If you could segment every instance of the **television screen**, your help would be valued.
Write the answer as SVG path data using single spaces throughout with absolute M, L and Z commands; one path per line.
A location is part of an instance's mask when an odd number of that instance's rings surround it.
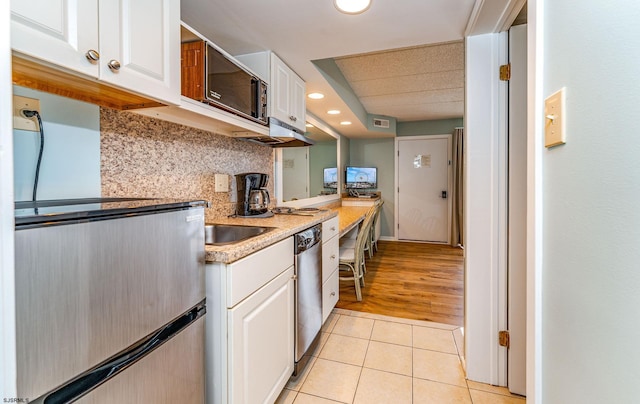
M 323 184 L 324 188 L 328 188 L 337 189 L 337 179 L 338 181 L 337 168 L 335 167 L 331 168 L 324 168 L 323 175 Z
M 345 184 L 346 188 L 353 189 L 364 189 L 377 188 L 377 168 L 373 167 L 346 167 L 346 179 Z

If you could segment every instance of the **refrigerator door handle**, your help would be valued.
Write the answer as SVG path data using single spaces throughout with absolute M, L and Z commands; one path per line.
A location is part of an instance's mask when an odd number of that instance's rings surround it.
M 52 404 L 66 403 L 76 400 L 115 376 L 128 367 L 141 360 L 206 313 L 205 301 L 204 300 L 174 320 L 136 343 L 91 369 L 81 374 L 67 383 L 31 402 L 35 403 Z

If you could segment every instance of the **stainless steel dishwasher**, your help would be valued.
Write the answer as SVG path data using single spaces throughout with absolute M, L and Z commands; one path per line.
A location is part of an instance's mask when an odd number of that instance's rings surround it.
M 295 283 L 295 319 L 296 327 L 294 351 L 295 355 L 294 376 L 298 376 L 298 371 L 304 367 L 310 356 L 304 355 L 316 341 L 322 326 L 322 245 L 321 240 L 322 226 L 319 224 L 294 235 L 294 250 L 295 258 L 294 265 L 296 278 Z

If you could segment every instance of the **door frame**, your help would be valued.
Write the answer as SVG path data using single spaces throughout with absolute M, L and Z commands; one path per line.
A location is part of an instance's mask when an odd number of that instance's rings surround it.
M 527 160 L 528 156 L 527 145 L 527 67 L 526 63 L 527 49 L 526 43 L 527 25 L 511 26 L 508 31 L 509 61 L 511 68 L 511 76 L 508 87 L 508 185 L 508 216 L 507 223 L 508 229 L 507 252 L 507 304 L 508 326 L 510 345 L 508 350 L 507 377 L 507 386 L 512 393 L 526 395 L 526 258 L 527 178 Z
M 418 140 L 426 140 L 447 139 L 447 157 L 449 162 L 447 172 L 447 232 L 447 241 L 443 242 L 426 242 L 424 243 L 446 245 L 450 243 L 452 220 L 452 201 L 450 197 L 450 192 L 452 188 L 452 134 L 441 134 L 439 135 L 426 135 L 412 136 L 396 137 L 394 144 L 394 206 L 394 221 L 395 225 L 393 230 L 394 240 L 399 241 L 399 235 L 398 231 L 399 227 L 399 194 L 398 190 L 399 182 L 399 142 L 403 141 Z

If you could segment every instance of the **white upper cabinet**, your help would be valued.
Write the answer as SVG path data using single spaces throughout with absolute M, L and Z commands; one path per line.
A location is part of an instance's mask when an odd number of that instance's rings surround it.
M 271 89 L 270 94 L 271 116 L 304 132 L 305 130 L 305 116 L 306 112 L 305 95 L 305 82 L 278 57 L 273 53 L 271 53 Z
M 306 87 L 305 82 L 298 76 L 294 72 L 292 79 L 291 109 L 291 115 L 295 117 L 295 121 L 298 125 L 293 125 L 302 131 L 306 131 L 306 100 L 305 102 Z
M 75 72 L 81 73 L 101 80 L 114 86 L 170 104 L 178 104 L 180 100 L 180 13 L 179 0 L 61 0 L 22 0 L 11 2 L 12 22 L 12 48 L 20 54 Z
M 243 55 L 236 55 L 235 58 L 251 69 L 264 80 L 268 80 L 269 90 L 269 116 L 275 118 L 304 132 L 306 131 L 306 102 L 305 98 L 306 90 L 306 83 L 291 69 L 272 51 L 265 51 L 256 53 Z
M 11 12 L 11 43 L 14 50 L 24 55 L 35 58 L 75 71 L 95 77 L 99 74 L 98 65 L 86 56 L 90 54 L 97 55 L 100 49 L 98 34 L 98 0 L 22 0 L 10 2 Z
M 101 58 L 100 79 L 115 85 L 174 104 L 180 104 L 180 4 L 178 0 L 99 0 Z

